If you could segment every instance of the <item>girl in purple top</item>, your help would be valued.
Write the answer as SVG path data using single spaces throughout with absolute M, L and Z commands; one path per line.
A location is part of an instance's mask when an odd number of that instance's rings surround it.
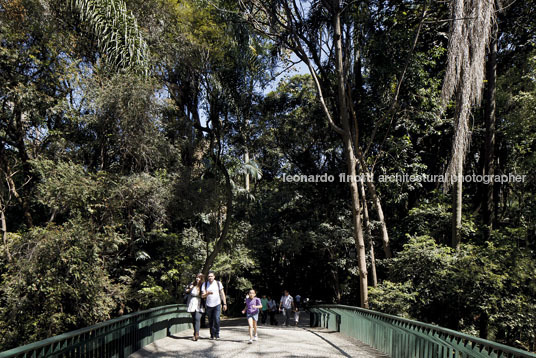
M 257 323 L 258 319 L 259 309 L 263 307 L 260 299 L 256 297 L 256 291 L 253 289 L 251 289 L 246 300 L 246 306 L 242 312 L 243 314 L 247 312 L 247 316 L 249 327 L 249 334 L 250 338 L 248 343 L 251 343 L 258 338 L 257 333 Z

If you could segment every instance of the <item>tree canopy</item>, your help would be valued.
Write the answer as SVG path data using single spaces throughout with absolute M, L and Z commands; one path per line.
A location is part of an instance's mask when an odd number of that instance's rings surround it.
M 146 0 L 59 1 L 55 0 L 0 0 L 0 350 L 4 350 L 150 307 L 183 301 L 184 287 L 198 272 L 214 270 L 227 289 L 230 315 L 239 313 L 245 291 L 252 287 L 259 293 L 278 298 L 283 288 L 312 300 L 361 306 L 443 326 L 532 351 L 536 350 L 536 188 L 534 173 L 536 162 L 536 11 L 530 2 L 458 0 L 451 3 L 410 1 Z M 464 183 L 449 189 L 444 174 L 464 174 Z M 346 178 L 360 175 L 374 180 L 352 181 Z

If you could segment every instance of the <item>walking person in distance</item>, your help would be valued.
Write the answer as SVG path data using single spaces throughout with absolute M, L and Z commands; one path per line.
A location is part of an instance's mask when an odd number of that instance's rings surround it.
M 208 276 L 208 281 L 202 285 L 202 297 L 206 299 L 206 306 L 205 308 L 208 319 L 211 339 L 220 339 L 220 316 L 223 306 L 223 311 L 227 310 L 226 298 L 222 283 L 215 279 L 215 274 L 213 271 L 209 271 Z
M 270 318 L 270 325 L 277 325 L 278 323 L 275 317 L 275 315 L 277 311 L 277 305 L 276 301 L 269 296 L 268 297 L 268 304 L 267 302 L 269 316 Z
M 294 301 L 292 296 L 290 296 L 289 291 L 285 290 L 283 295 L 280 300 L 279 308 L 280 312 L 282 309 L 285 320 L 285 326 L 289 326 L 290 325 L 291 315 L 294 310 Z
M 261 301 L 262 307 L 260 314 L 261 314 L 261 322 L 263 326 L 266 323 L 268 314 L 268 300 L 266 295 L 262 295 Z
M 194 282 L 190 283 L 186 289 L 186 294 L 188 294 L 187 307 L 187 312 L 191 313 L 192 317 L 192 321 L 194 330 L 193 336 L 193 340 L 196 341 L 199 339 L 200 323 L 201 317 L 204 312 L 204 309 L 201 296 L 201 288 L 204 282 L 204 275 L 201 273 L 197 274 Z
M 257 325 L 259 313 L 259 309 L 263 307 L 260 299 L 256 297 L 256 292 L 254 289 L 250 289 L 248 296 L 250 296 L 246 300 L 246 305 L 242 312 L 242 313 L 247 315 L 247 317 L 249 328 L 249 337 L 250 335 L 249 343 L 252 343 L 253 341 L 258 339 L 257 332 Z

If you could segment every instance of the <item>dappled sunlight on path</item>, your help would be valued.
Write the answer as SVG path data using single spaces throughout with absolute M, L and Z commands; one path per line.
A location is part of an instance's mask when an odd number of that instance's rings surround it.
M 247 324 L 245 318 L 235 318 L 222 321 L 221 340 L 209 340 L 209 329 L 201 329 L 200 340 L 196 342 L 191 339 L 191 330 L 184 331 L 172 336 L 157 341 L 147 346 L 130 356 L 132 358 L 156 357 L 160 358 L 171 357 L 286 357 L 387 357 L 372 348 L 338 333 L 319 328 L 310 328 L 305 318 L 298 327 L 265 326 L 259 326 L 258 333 L 259 340 L 248 345 L 249 336 Z

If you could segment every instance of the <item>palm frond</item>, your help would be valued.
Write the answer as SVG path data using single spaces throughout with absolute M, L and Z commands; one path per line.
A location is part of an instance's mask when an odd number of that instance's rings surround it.
M 240 173 L 243 174 L 248 174 L 255 180 L 260 180 L 262 177 L 262 171 L 259 166 L 257 162 L 253 160 L 249 160 L 248 162 L 244 163 L 240 169 Z
M 73 11 L 79 14 L 80 20 L 89 27 L 97 39 L 98 46 L 103 53 L 106 63 L 116 68 L 127 68 L 141 71 L 146 75 L 148 72 L 148 58 L 149 56 L 147 44 L 139 27 L 136 19 L 132 13 L 128 10 L 124 1 L 120 0 L 70 0 L 69 5 Z

